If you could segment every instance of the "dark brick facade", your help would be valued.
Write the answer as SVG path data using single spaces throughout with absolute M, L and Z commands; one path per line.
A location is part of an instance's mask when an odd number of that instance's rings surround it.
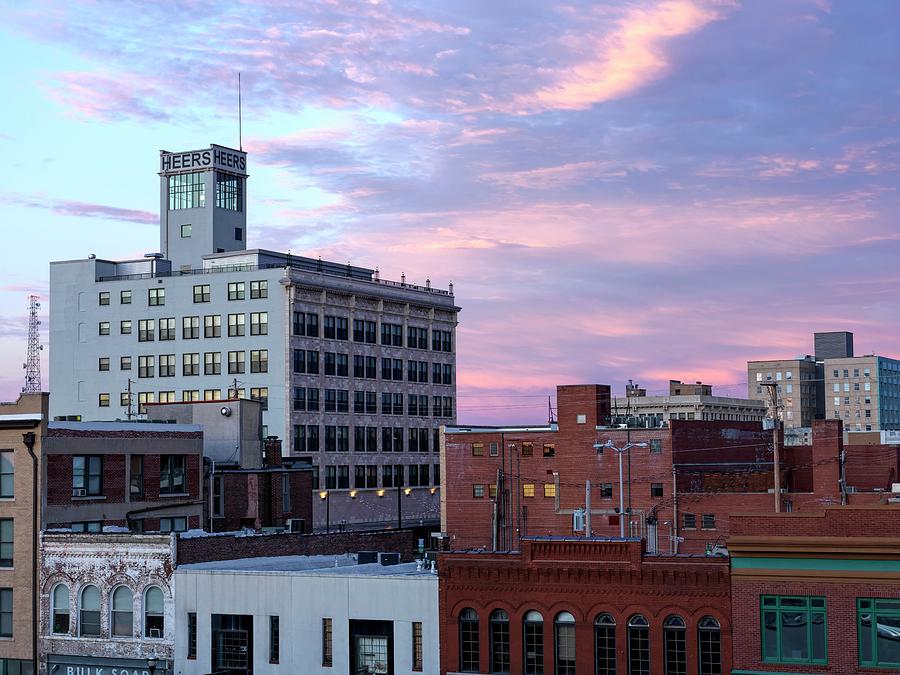
M 294 555 L 341 555 L 348 552 L 373 551 L 400 553 L 403 561 L 409 561 L 413 559 L 417 543 L 414 530 L 387 530 L 370 532 L 352 531 L 338 533 L 301 535 L 284 533 L 267 535 L 244 535 L 226 534 L 196 537 L 179 537 L 177 544 L 177 565 L 209 561 L 238 559 L 264 556 L 271 557 Z
M 221 515 L 214 515 L 212 519 L 212 531 L 221 532 L 235 531 L 245 527 L 257 528 L 268 527 L 286 527 L 289 519 L 302 519 L 304 523 L 303 533 L 312 532 L 312 469 L 286 469 L 277 467 L 270 469 L 225 471 L 221 473 L 223 511 Z M 288 500 L 284 499 L 284 476 L 288 479 L 290 495 Z
M 650 672 L 664 673 L 663 622 L 672 615 L 684 618 L 687 674 L 697 673 L 698 651 L 697 624 L 703 617 L 712 617 L 719 623 L 723 673 L 731 663 L 731 610 L 728 560 L 723 558 L 646 556 L 640 541 L 581 539 L 523 539 L 521 553 L 445 553 L 439 554 L 441 646 L 441 674 L 460 671 L 459 616 L 468 607 L 478 613 L 479 672 L 491 673 L 489 617 L 500 608 L 509 616 L 509 673 L 523 673 L 523 619 L 528 611 L 539 611 L 543 618 L 544 673 L 553 673 L 555 660 L 554 618 L 566 611 L 575 616 L 576 675 L 589 675 L 595 672 L 594 619 L 601 614 L 610 614 L 615 621 L 615 650 L 618 673 L 628 672 L 628 621 L 637 614 L 649 621 Z

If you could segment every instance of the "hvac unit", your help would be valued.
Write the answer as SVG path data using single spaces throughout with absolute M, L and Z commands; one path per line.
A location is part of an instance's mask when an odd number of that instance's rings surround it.
M 72 492 L 72 496 L 75 497 L 83 497 L 87 496 L 87 492 L 85 488 L 73 488 Z
M 286 530 L 291 533 L 301 534 L 305 532 L 305 519 L 298 518 L 287 519 Z
M 379 561 L 382 566 L 389 566 L 396 565 L 400 563 L 400 553 L 379 553 Z
M 574 532 L 581 532 L 585 530 L 585 513 L 584 509 L 576 509 L 573 513 L 573 523 L 572 527 Z
M 895 494 L 900 494 L 900 483 L 892 483 L 891 492 Z

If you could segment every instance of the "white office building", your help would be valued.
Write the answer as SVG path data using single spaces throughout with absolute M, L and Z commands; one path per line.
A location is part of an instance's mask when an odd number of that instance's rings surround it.
M 438 576 L 411 563 L 384 566 L 378 562 L 357 565 L 353 555 L 336 556 L 290 556 L 211 562 L 182 565 L 175 572 L 176 623 L 180 627 L 175 638 L 175 673 L 190 675 L 225 672 L 231 675 L 293 673 L 313 674 L 354 673 L 408 675 L 419 673 L 438 675 L 439 667 Z
M 282 437 L 286 454 L 310 460 L 315 468 L 314 484 L 328 497 L 316 501 L 316 522 L 324 522 L 327 501 L 331 520 L 375 526 L 396 522 L 396 500 L 373 498 L 385 488 L 412 488 L 402 508 L 405 518 L 437 522 L 439 511 L 438 428 L 456 422 L 455 332 L 458 308 L 450 291 L 379 279 L 378 271 L 264 250 L 247 250 L 247 153 L 214 145 L 205 150 L 160 154 L 160 251 L 136 260 L 117 261 L 97 257 L 53 262 L 50 271 L 50 359 L 51 415 L 56 418 L 106 420 L 143 415 L 145 403 L 250 397 L 264 402 L 263 434 Z M 369 492 L 368 507 L 357 507 Z

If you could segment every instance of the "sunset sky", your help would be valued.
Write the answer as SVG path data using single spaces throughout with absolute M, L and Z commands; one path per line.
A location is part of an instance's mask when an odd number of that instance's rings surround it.
M 900 356 L 900 199 L 900 1 L 767 0 L 351 2 L 347 1 L 5 2 L 0 27 L 2 195 L 3 264 L 0 270 L 0 399 L 14 399 L 23 382 L 27 292 L 47 295 L 48 261 L 88 256 L 123 258 L 158 250 L 158 151 L 238 144 L 236 74 L 243 80 L 243 147 L 249 154 L 248 245 L 379 268 L 383 277 L 454 287 L 461 311 L 458 338 L 459 421 L 465 422 L 545 421 L 548 397 L 560 383 L 600 382 L 620 393 L 629 377 L 656 392 L 671 378 L 711 382 L 724 394 L 746 395 L 746 360 L 808 353 L 815 330 L 853 330 L 857 352 Z

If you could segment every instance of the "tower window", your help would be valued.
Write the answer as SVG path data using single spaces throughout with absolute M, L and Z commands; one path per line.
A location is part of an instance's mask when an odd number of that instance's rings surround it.
M 219 208 L 234 211 L 242 211 L 242 178 L 221 172 L 216 172 L 216 207 Z M 237 236 L 236 239 L 241 240 Z
M 192 233 L 192 224 L 181 224 L 181 238 L 190 238 Z
M 177 210 L 191 208 L 200 208 L 205 206 L 205 188 L 204 175 L 201 171 L 196 173 L 182 174 L 169 176 L 169 210 Z
M 235 228 L 235 240 L 238 241 L 242 241 L 243 239 L 243 229 L 241 228 Z

